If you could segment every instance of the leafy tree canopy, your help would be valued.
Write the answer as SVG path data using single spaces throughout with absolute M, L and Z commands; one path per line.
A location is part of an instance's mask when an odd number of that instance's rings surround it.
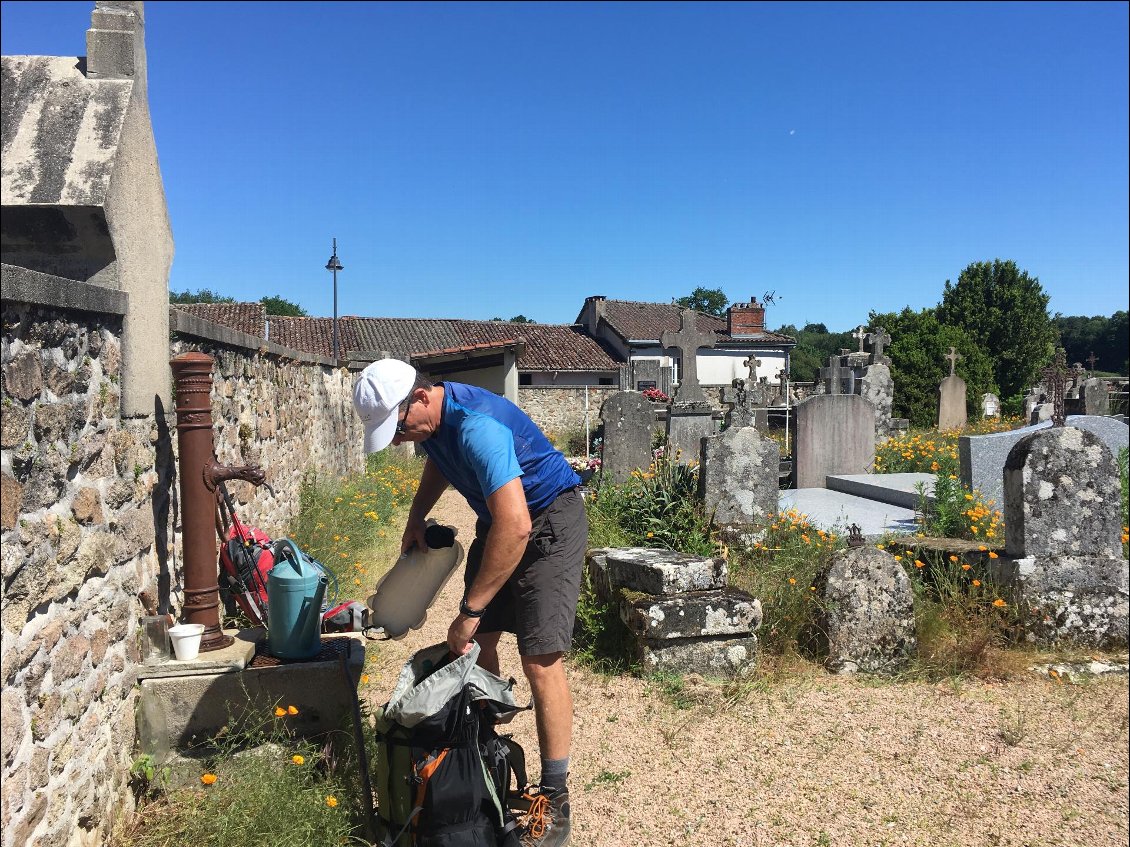
M 1060 334 L 1060 346 L 1065 348 L 1069 363 L 1079 362 L 1090 368 L 1088 360 L 1093 352 L 1095 359 L 1095 370 L 1127 375 L 1127 352 L 1130 345 L 1130 322 L 1127 311 L 1117 311 L 1108 318 L 1100 316 L 1089 317 L 1056 315 L 1052 320 Z
M 805 382 L 819 379 L 820 369 L 827 365 L 828 358 L 839 353 L 840 349 L 847 348 L 854 349 L 854 340 L 850 332 L 835 333 L 829 332 L 823 323 L 810 323 L 800 330 L 790 324 L 781 327 L 774 332 L 791 336 L 796 339 L 797 345 L 790 354 L 790 373 L 793 380 Z
M 729 300 L 721 289 L 707 289 L 701 286 L 696 288 L 687 296 L 676 298 L 675 303 L 680 306 L 718 317 L 725 317 L 729 306 Z
M 299 305 L 280 296 L 267 296 L 260 299 L 260 303 L 265 306 L 267 315 L 286 316 L 309 316 L 304 308 Z
M 209 304 L 232 303 L 236 302 L 234 298 L 216 293 L 206 288 L 193 292 L 187 289 L 181 292 L 170 292 L 169 301 L 173 304 L 204 303 Z
M 524 324 L 531 323 L 529 324 L 536 323 L 536 321 L 521 314 L 520 314 L 510 318 L 507 322 Z M 503 318 L 495 316 L 490 319 L 492 321 L 504 322 Z
M 942 324 L 935 309 L 927 309 L 917 312 L 905 307 L 900 313 L 870 313 L 869 326 L 883 326 L 892 337 L 892 344 L 885 350 L 891 359 L 891 374 L 895 385 L 893 413 L 895 417 L 906 417 L 914 427 L 929 427 L 937 424 L 938 391 L 941 380 L 949 375 L 949 361 L 945 358 L 951 345 L 961 357 L 956 363 L 955 372 L 965 380 L 967 392 L 967 407 L 970 417 L 980 416 L 980 397 L 987 392 L 997 393 L 992 360 L 963 328 Z
M 1021 393 L 1035 381 L 1039 369 L 1046 366 L 1053 356 L 1058 334 L 1047 309 L 1049 298 L 1036 278 L 1019 269 L 1015 262 L 996 259 L 991 262 L 973 262 L 961 272 L 956 283 L 946 280 L 942 301 L 937 310 L 937 319 L 941 324 L 961 328 L 968 336 L 993 361 L 995 382 L 1006 398 Z

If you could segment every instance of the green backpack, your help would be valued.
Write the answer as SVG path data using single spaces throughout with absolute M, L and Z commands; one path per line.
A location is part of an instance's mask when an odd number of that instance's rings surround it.
M 524 709 L 514 703 L 512 684 L 484 670 L 476 664 L 480 646 L 473 644 L 470 653 L 451 660 L 446 643 L 418 651 L 405 665 L 389 702 L 377 712 L 375 771 L 380 847 L 517 847 L 521 828 L 508 806 L 512 777 L 520 790 L 526 783 L 524 752 L 510 737 L 497 735 L 496 720 Z

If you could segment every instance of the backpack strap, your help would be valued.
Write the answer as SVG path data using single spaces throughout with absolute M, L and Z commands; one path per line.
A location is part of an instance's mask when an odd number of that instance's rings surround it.
M 379 847 L 394 847 L 402 836 L 409 828 L 412 824 L 415 818 L 422 810 L 422 806 L 417 805 L 408 817 L 404 825 L 396 834 L 381 841 Z

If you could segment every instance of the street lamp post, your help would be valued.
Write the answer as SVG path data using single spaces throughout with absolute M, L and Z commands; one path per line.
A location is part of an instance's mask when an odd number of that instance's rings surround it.
M 333 253 L 325 267 L 333 273 L 333 345 L 332 349 L 335 362 L 340 361 L 338 321 L 337 288 L 337 273 L 343 269 L 336 252 L 336 237 L 333 240 Z

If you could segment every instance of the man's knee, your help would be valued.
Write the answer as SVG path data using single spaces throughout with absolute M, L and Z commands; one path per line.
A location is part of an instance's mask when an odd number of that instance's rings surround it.
M 563 652 L 544 654 L 521 657 L 523 672 L 532 687 L 536 687 L 539 683 L 557 680 L 564 677 Z

